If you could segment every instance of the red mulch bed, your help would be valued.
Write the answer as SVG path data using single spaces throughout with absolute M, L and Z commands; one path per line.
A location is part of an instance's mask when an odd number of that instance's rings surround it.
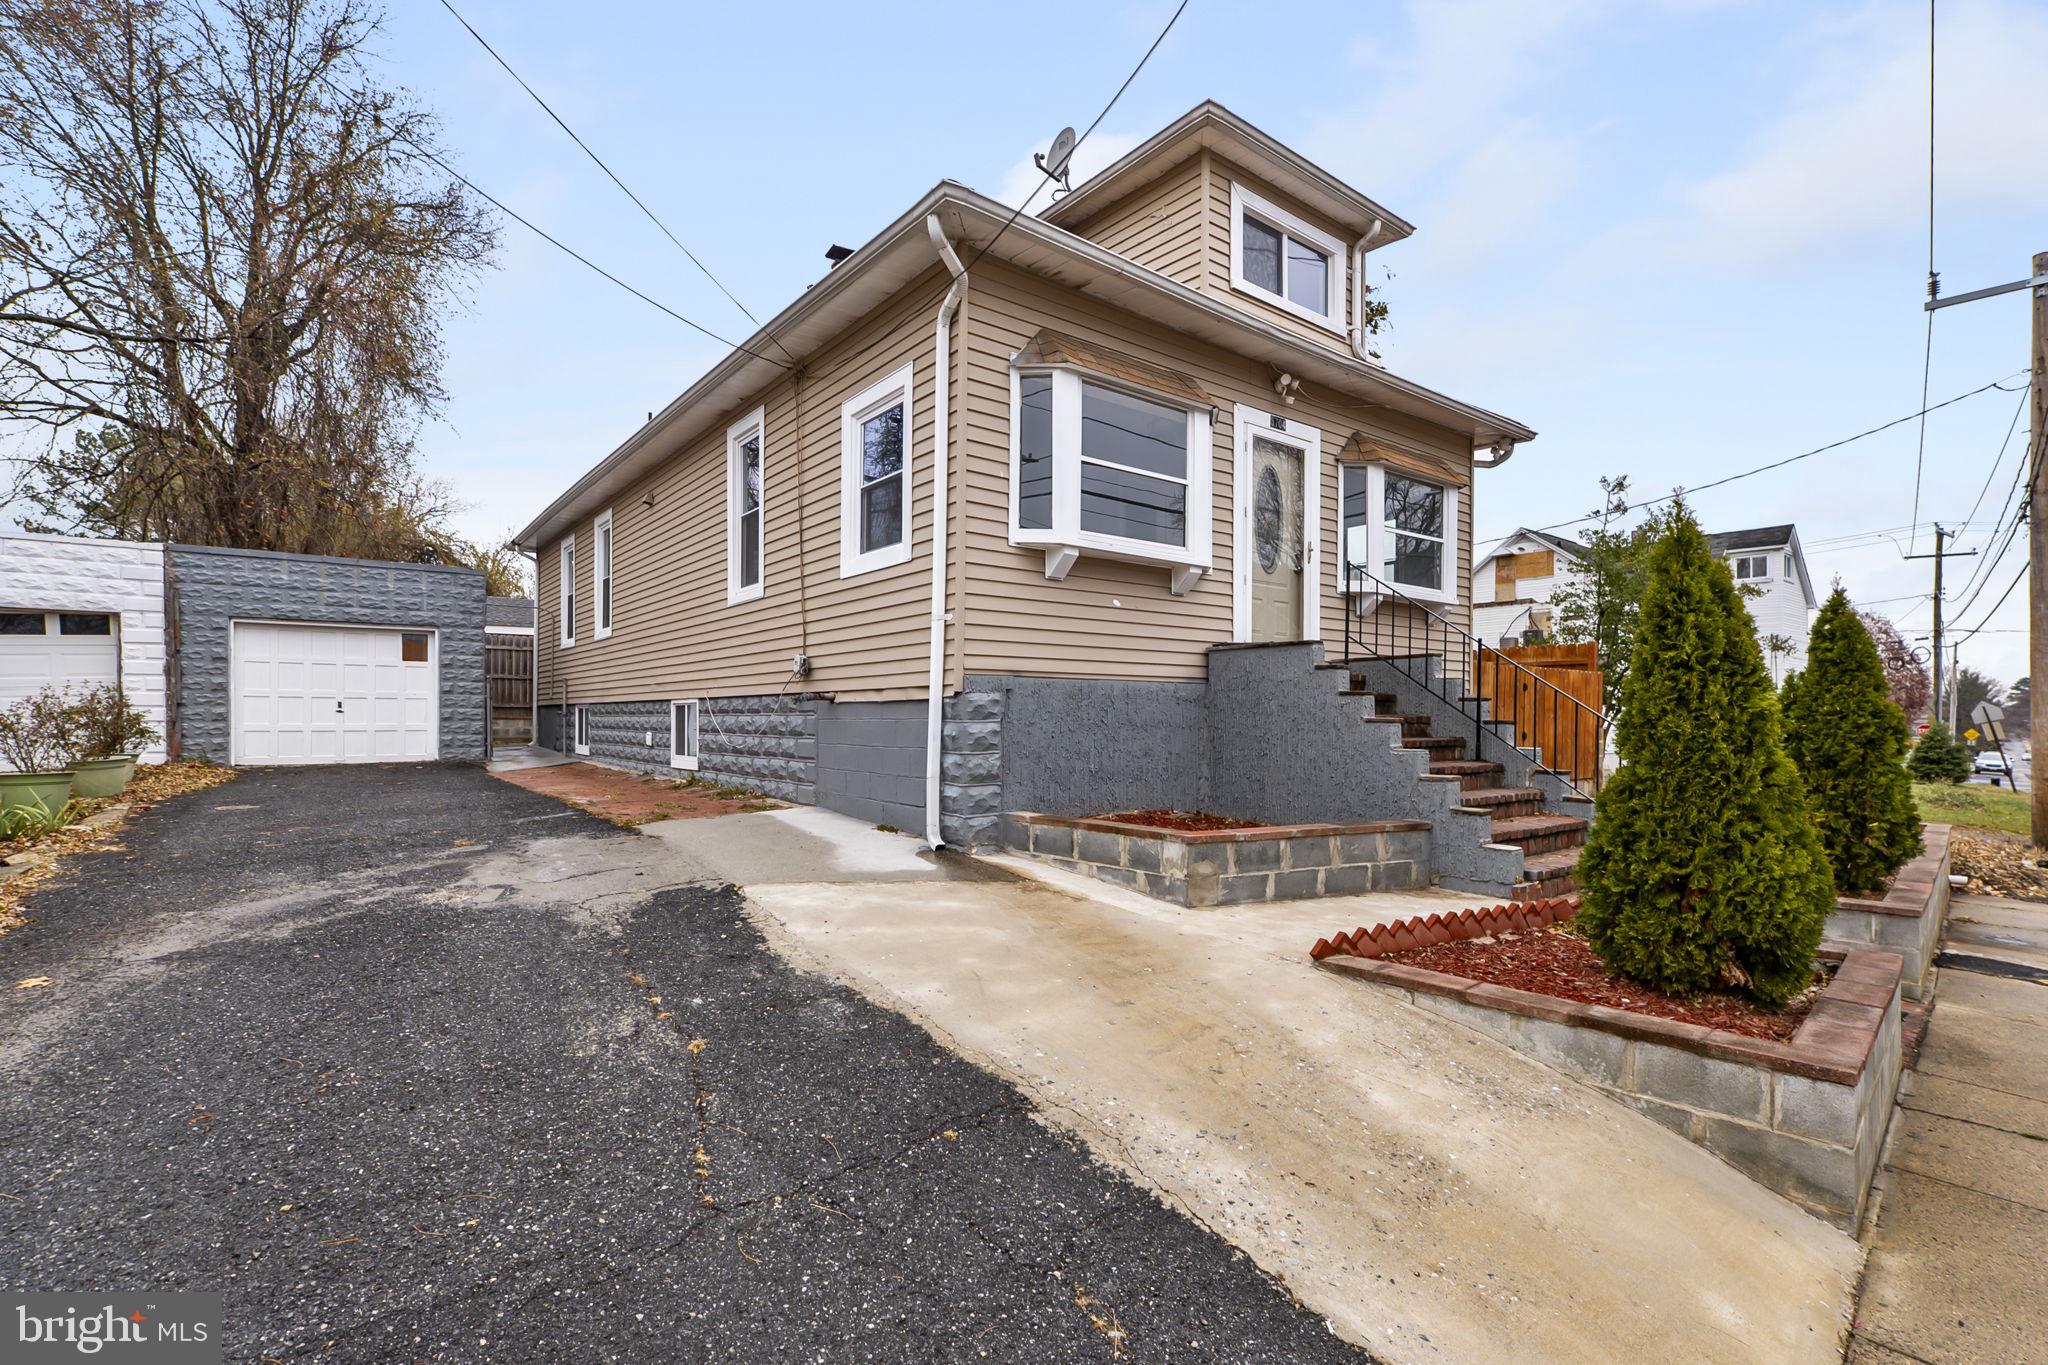
M 1258 822 L 1207 813 L 1159 809 L 1120 812 L 1090 817 L 1161 829 L 1188 832 L 1208 832 L 1264 827 Z
M 1780 1010 L 1769 1010 L 1741 996 L 1711 991 L 1692 998 L 1671 996 L 1644 985 L 1611 975 L 1581 936 L 1554 927 L 1536 931 L 1509 932 L 1490 939 L 1461 940 L 1385 954 L 1378 960 L 1405 964 L 1441 973 L 1580 1002 L 1607 1006 L 1764 1039 L 1788 1041 L 1807 1013 L 1815 992 L 1809 991 Z

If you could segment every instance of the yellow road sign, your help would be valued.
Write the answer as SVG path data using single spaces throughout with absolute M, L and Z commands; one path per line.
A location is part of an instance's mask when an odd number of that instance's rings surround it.
M 1971 742 L 1977 741 L 1980 737 L 1980 732 L 1974 728 L 1964 731 L 1964 738 Z

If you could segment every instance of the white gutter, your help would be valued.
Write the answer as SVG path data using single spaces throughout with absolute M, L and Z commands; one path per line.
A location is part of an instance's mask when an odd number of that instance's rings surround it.
M 954 281 L 937 314 L 935 325 L 933 531 L 930 646 L 926 733 L 925 818 L 927 843 L 935 850 L 943 846 L 942 828 L 943 764 L 942 724 L 945 695 L 945 653 L 947 620 L 947 575 L 950 349 L 950 324 L 969 285 L 966 273 L 935 212 L 925 216 L 927 232 Z
M 1352 352 L 1360 361 L 1376 365 L 1380 363 L 1368 353 L 1365 345 L 1366 253 L 1383 228 L 1383 220 L 1376 217 L 1366 232 L 1352 248 L 1352 297 L 1351 322 L 1348 332 Z

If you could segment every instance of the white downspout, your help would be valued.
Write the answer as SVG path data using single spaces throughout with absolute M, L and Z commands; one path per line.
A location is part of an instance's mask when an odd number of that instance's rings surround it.
M 943 760 L 942 729 L 945 694 L 945 656 L 947 617 L 947 555 L 949 448 L 950 327 L 969 282 L 964 268 L 935 213 L 926 215 L 926 227 L 940 258 L 953 277 L 953 283 L 939 309 L 935 324 L 933 535 L 930 643 L 926 739 L 925 810 L 927 843 L 935 850 L 943 846 L 942 830 Z
M 1366 290 L 1365 259 L 1368 250 L 1383 229 L 1383 220 L 1375 218 L 1368 230 L 1352 248 L 1352 303 L 1350 324 L 1348 334 L 1353 353 L 1359 359 L 1371 364 L 1379 363 L 1371 357 L 1366 347 L 1364 326 Z

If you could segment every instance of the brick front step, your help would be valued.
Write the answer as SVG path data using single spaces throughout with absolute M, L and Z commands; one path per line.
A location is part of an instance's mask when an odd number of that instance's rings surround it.
M 1522 902 L 1569 894 L 1582 888 L 1576 873 L 1581 849 L 1574 847 L 1525 856 L 1523 878 L 1510 889 L 1510 899 Z
M 1537 816 L 1545 813 L 1545 792 L 1536 788 L 1491 788 L 1467 793 L 1460 798 L 1460 809 L 1470 812 L 1489 814 L 1497 818 L 1519 816 Z
M 1463 791 L 1468 792 L 1496 789 L 1504 772 L 1503 766 L 1497 762 L 1478 760 L 1451 759 L 1432 761 L 1427 770 L 1432 775 L 1457 777 Z
M 1435 754 L 1454 755 L 1463 752 L 1466 742 L 1462 737 L 1404 736 L 1400 744 L 1406 748 L 1427 750 Z
M 1531 815 L 1496 815 L 1492 824 L 1492 839 L 1494 843 L 1518 844 L 1529 854 L 1542 853 L 1581 846 L 1590 823 L 1583 819 L 1544 813 Z

